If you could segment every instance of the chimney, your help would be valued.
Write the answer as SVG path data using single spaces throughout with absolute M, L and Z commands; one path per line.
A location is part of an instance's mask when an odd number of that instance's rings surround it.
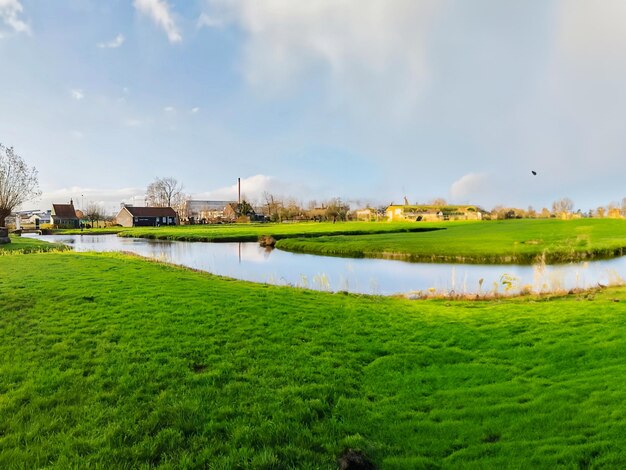
M 238 204 L 241 204 L 241 181 L 239 177 L 238 180 Z

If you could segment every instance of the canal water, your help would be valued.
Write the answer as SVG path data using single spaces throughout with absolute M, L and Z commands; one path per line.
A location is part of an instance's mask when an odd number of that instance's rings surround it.
M 114 235 L 51 235 L 35 237 L 46 241 L 63 243 L 80 252 L 127 252 L 169 263 L 205 271 L 215 274 L 248 281 L 307 288 L 325 291 L 345 291 L 355 293 L 383 295 L 404 294 L 409 296 L 447 294 L 518 294 L 522 289 L 538 293 L 620 284 L 626 277 L 626 257 L 598 261 L 544 266 L 417 263 L 380 259 L 355 259 L 291 253 L 280 250 L 260 247 L 258 243 L 211 243 L 166 241 L 118 237 Z

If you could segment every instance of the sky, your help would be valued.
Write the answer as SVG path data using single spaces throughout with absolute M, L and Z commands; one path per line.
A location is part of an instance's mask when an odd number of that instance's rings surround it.
M 260 200 L 264 192 L 305 202 L 340 197 L 357 205 L 428 201 L 442 197 L 452 203 L 542 208 L 565 196 L 583 211 L 626 198 L 626 27 L 626 1 L 526 0 L 503 2 L 499 0 L 143 0 L 0 0 L 0 141 L 38 169 L 42 196 L 22 208 L 49 208 L 51 202 L 99 203 L 113 213 L 122 201 L 142 205 L 146 186 L 157 177 L 176 177 L 190 196 L 203 199 L 233 199 L 238 176 L 242 179 L 242 192 L 251 200 Z

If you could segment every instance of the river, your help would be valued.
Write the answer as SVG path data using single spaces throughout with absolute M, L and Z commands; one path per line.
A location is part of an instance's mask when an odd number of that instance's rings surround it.
M 619 284 L 626 278 L 626 257 L 604 260 L 548 266 L 454 264 L 415 263 L 380 259 L 355 259 L 291 253 L 280 250 L 260 247 L 258 243 L 212 243 L 165 241 L 118 237 L 114 235 L 49 235 L 35 237 L 46 241 L 64 243 L 79 252 L 127 252 L 169 263 L 188 267 L 228 277 L 254 282 L 307 288 L 325 291 L 345 291 L 355 293 L 382 295 L 403 294 L 409 296 L 464 294 L 516 294 L 525 289 L 537 293 Z

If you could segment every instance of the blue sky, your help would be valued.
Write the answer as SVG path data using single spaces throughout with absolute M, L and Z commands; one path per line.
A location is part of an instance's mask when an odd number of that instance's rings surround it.
M 254 201 L 265 191 L 305 201 L 339 196 L 359 204 L 400 202 L 405 194 L 411 202 L 424 202 L 440 196 L 457 203 L 545 207 L 560 197 L 569 197 L 584 211 L 625 198 L 626 112 L 626 4 L 621 1 L 586 2 L 581 0 L 548 1 L 356 0 L 107 0 L 0 0 L 0 140 L 38 168 L 43 196 L 28 207 L 73 199 L 103 203 L 111 211 L 122 201 L 143 201 L 142 191 L 155 177 L 175 176 L 195 198 L 233 198 L 236 177 L 243 179 L 243 192 Z

